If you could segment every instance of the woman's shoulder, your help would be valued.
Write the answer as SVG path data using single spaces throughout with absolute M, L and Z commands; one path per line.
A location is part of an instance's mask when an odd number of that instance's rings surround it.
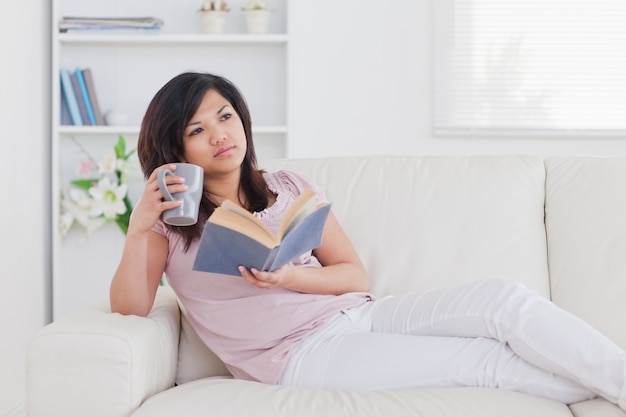
M 271 191 L 278 195 L 283 194 L 287 194 L 295 198 L 296 197 L 305 190 L 309 189 L 315 191 L 318 195 L 319 202 L 325 202 L 326 198 L 323 191 L 313 180 L 308 177 L 293 171 L 285 170 L 279 170 L 274 172 L 264 174 L 265 179 Z
M 273 187 L 280 189 L 285 189 L 285 188 L 297 191 L 297 195 L 305 189 L 315 188 L 319 187 L 309 178 L 296 172 L 287 170 L 279 170 L 273 172 L 264 174 L 265 179 L 271 189 L 275 192 L 281 190 L 274 190 Z

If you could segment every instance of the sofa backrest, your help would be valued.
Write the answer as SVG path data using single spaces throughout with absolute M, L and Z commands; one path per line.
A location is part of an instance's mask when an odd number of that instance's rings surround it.
M 584 319 L 626 349 L 626 333 L 624 329 L 626 314 L 626 208 L 626 158 L 590 157 L 552 157 L 545 160 L 547 174 L 546 189 L 546 223 L 552 298 L 555 303 Z
M 310 178 L 325 190 L 327 197 L 333 204 L 333 211 L 356 247 L 370 275 L 373 293 L 380 296 L 430 288 L 449 286 L 486 278 L 509 278 L 518 280 L 545 296 L 549 296 L 549 290 L 544 219 L 544 195 L 545 171 L 542 159 L 532 156 L 514 155 L 508 156 L 375 156 L 322 159 L 290 159 L 274 161 L 265 167 L 270 171 L 283 169 L 295 171 Z

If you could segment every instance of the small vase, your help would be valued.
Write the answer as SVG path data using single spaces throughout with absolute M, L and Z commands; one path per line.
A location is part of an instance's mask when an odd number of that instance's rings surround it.
M 130 125 L 129 121 L 129 117 L 126 113 L 113 109 L 104 114 L 104 118 L 106 125 L 113 126 L 128 126 Z
M 245 17 L 247 29 L 248 33 L 253 34 L 265 34 L 268 32 L 268 28 L 271 10 L 265 9 L 252 9 L 250 10 L 244 10 Z
M 223 33 L 224 29 L 224 25 L 227 15 L 228 11 L 216 10 L 206 10 L 200 12 L 204 26 L 205 32 L 212 34 L 219 34 Z

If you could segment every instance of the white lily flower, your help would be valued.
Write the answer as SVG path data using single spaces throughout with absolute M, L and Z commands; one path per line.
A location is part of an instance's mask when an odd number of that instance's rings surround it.
M 74 215 L 70 212 L 64 212 L 60 217 L 60 232 L 61 236 L 66 236 L 68 232 L 73 224 L 75 219 Z
M 125 233 L 128 227 L 128 219 L 122 216 L 129 210 L 126 206 L 128 189 L 127 180 L 138 172 L 139 164 L 135 153 L 131 152 L 128 157 L 117 159 L 117 153 L 120 149 L 125 150 L 126 146 L 124 138 L 120 136 L 115 147 L 116 152 L 107 154 L 98 164 L 86 151 L 81 145 L 77 143 L 89 159 L 81 162 L 76 174 L 82 180 L 73 182 L 75 183 L 61 195 L 59 224 L 60 234 L 64 237 L 74 225 L 79 224 L 89 234 L 108 223 L 122 221 L 119 226 Z M 98 179 L 91 179 L 92 184 L 85 183 L 85 179 L 93 178 L 98 175 Z
M 86 229 L 87 234 L 91 234 L 96 230 L 103 226 L 108 222 L 105 218 L 101 217 L 91 218 L 86 215 L 81 213 L 80 220 L 75 216 L 73 212 L 67 211 L 61 215 L 60 220 L 60 230 L 61 236 L 66 236 L 69 231 L 74 223 L 78 223 Z
M 114 174 L 117 166 L 118 161 L 116 155 L 112 153 L 107 154 L 99 165 L 99 173 L 104 174 Z
M 129 178 L 130 178 L 133 173 L 137 173 L 139 170 L 139 164 L 137 159 L 132 157 L 126 160 L 122 159 L 118 159 L 116 164 L 116 170 L 121 173 L 122 181 L 125 182 Z
M 93 197 L 92 206 L 90 212 L 90 217 L 96 217 L 104 214 L 104 219 L 115 219 L 117 215 L 121 215 L 125 213 L 127 209 L 123 200 L 127 193 L 127 185 L 123 184 L 119 185 L 111 181 L 110 177 L 104 177 L 93 187 L 89 189 L 89 194 Z
M 108 220 L 102 217 L 98 217 L 94 218 L 90 218 L 85 226 L 88 235 L 92 233 L 103 226 L 107 223 L 108 223 Z
M 61 207 L 63 212 L 71 214 L 72 218 L 72 223 L 75 221 L 84 226 L 86 226 L 89 220 L 89 215 L 91 207 L 91 200 L 88 194 L 84 190 L 77 188 L 72 188 L 62 196 Z M 66 221 L 69 221 L 69 216 L 67 216 Z

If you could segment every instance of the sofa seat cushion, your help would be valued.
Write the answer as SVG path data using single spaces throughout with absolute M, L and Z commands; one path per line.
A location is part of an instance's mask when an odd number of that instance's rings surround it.
M 572 413 L 574 417 L 626 417 L 626 412 L 622 411 L 618 406 L 607 401 L 601 398 L 597 398 L 595 399 L 581 402 L 570 406 Z
M 376 416 L 413 417 L 417 416 L 440 417 L 476 416 L 485 417 L 572 417 L 569 408 L 564 404 L 515 392 L 490 389 L 466 388 L 380 391 L 346 391 L 302 389 L 217 377 L 199 380 L 178 386 L 149 398 L 131 417 L 169 417 L 177 415 L 186 417 L 225 416 L 285 417 L 352 416 Z

